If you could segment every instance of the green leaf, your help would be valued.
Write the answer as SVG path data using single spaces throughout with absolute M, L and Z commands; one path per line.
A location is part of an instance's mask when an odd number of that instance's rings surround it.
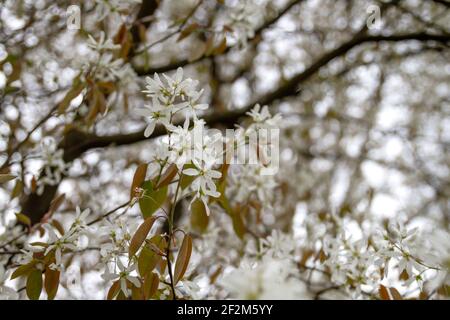
M 29 217 L 21 213 L 17 213 L 15 214 L 18 221 L 23 224 L 27 226 L 31 226 L 31 221 Z
M 12 274 L 11 276 L 11 280 L 12 280 L 19 277 L 24 276 L 29 274 L 33 268 L 35 264 L 36 263 L 32 262 L 27 264 L 19 266 Z
M 11 193 L 11 200 L 17 198 L 15 197 L 19 197 L 22 194 L 24 186 L 23 182 L 21 180 L 17 180 L 13 189 Z
M 157 252 L 163 250 L 166 246 L 166 242 L 164 238 L 160 235 L 155 235 L 157 236 L 152 237 L 148 243 L 142 249 L 138 258 L 138 268 L 139 274 L 143 277 L 155 268 L 161 260 L 161 255 Z
M 42 289 L 42 273 L 39 269 L 34 269 L 28 276 L 26 286 L 26 292 L 29 299 L 34 300 L 38 300 L 40 296 Z
M 139 204 L 143 217 L 145 218 L 149 217 L 157 210 L 162 206 L 166 199 L 168 190 L 168 187 L 166 186 L 157 190 L 154 190 L 153 186 L 151 181 L 147 181 L 143 183 L 144 194 L 139 200 Z
M 149 217 L 139 226 L 134 235 L 131 241 L 129 248 L 129 256 L 130 258 L 134 256 L 141 246 L 145 240 L 149 233 L 154 223 L 155 219 L 154 217 Z
M 180 280 L 181 280 L 187 269 L 192 251 L 192 239 L 190 235 L 186 234 L 184 237 L 183 241 L 178 254 L 175 266 L 174 277 L 174 284 L 175 284 Z
M 203 233 L 205 232 L 208 226 L 209 220 L 205 206 L 202 200 L 197 199 L 192 203 L 191 208 L 191 225 L 194 230 L 198 232 Z
M 145 276 L 149 271 L 153 270 L 156 265 L 157 265 L 159 256 L 152 250 L 148 246 L 144 246 L 139 255 L 138 260 L 138 269 L 139 273 L 141 276 Z
M 4 183 L 14 179 L 16 178 L 16 176 L 9 174 L 0 174 L 0 183 Z

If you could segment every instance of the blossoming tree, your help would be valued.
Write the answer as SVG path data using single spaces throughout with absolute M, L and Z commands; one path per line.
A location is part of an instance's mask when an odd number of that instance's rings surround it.
M 92 0 L 73 5 L 72 1 L 5 0 L 0 5 L 0 299 L 191 299 L 230 298 L 253 299 L 448 299 L 450 258 L 449 211 L 450 188 L 448 148 L 449 144 L 450 40 L 448 1 L 429 1 L 185 0 Z M 379 9 L 378 24 L 369 23 L 368 7 Z

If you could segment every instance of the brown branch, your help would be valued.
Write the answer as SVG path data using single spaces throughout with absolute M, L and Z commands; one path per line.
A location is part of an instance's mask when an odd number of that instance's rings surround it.
M 450 2 L 446 0 L 431 0 L 434 1 L 436 3 L 441 4 L 447 7 L 448 8 L 450 8 Z

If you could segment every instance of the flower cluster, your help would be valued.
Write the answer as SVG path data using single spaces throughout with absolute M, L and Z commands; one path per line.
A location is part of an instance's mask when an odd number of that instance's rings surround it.
M 376 255 L 373 249 L 369 248 L 365 239 L 354 241 L 343 233 L 341 237 L 330 239 L 329 237 L 324 239 L 324 245 L 323 249 L 327 257 L 324 263 L 331 271 L 331 280 L 338 285 L 349 285 L 348 289 L 352 289 L 355 297 L 361 294 L 361 286 L 368 285 L 375 287 L 380 280 L 378 269 L 374 265 Z
M 228 7 L 226 11 L 227 15 L 225 19 L 225 24 L 233 29 L 232 39 L 243 46 L 245 46 L 248 40 L 255 36 L 255 30 L 261 23 L 263 19 L 267 2 L 265 1 L 258 1 L 253 0 L 249 1 L 242 1 Z
M 197 111 L 207 109 L 209 105 L 198 102 L 204 90 L 197 90 L 198 81 L 183 77 L 183 68 L 178 68 L 174 77 L 163 74 L 164 81 L 156 73 L 153 78 L 146 77 L 147 85 L 144 91 L 152 100 L 152 104 L 136 110 L 137 114 L 148 118 L 149 122 L 144 133 L 147 138 L 153 133 L 156 124 L 160 123 L 165 127 L 167 134 L 167 139 L 162 139 L 152 162 L 154 168 L 153 172 L 157 172 L 165 166 L 176 165 L 178 169 L 182 171 L 182 175 L 194 177 L 191 187 L 195 194 L 192 200 L 201 199 L 207 208 L 208 197 L 217 197 L 221 194 L 217 190 L 215 181 L 221 177 L 221 172 L 216 170 L 220 163 L 221 155 L 214 147 L 214 143 L 221 143 L 221 137 L 209 136 L 204 128 L 204 121 L 198 117 Z M 184 110 L 185 121 L 182 127 L 173 125 L 176 114 Z M 190 128 L 191 116 L 194 125 Z
M 42 140 L 40 144 L 39 157 L 44 163 L 41 176 L 37 182 L 37 193 L 40 194 L 43 192 L 45 185 L 57 185 L 61 181 L 62 177 L 67 171 L 70 165 L 70 164 L 64 162 L 63 155 L 63 150 L 58 148 L 56 141 L 51 137 L 47 137 Z
M 183 68 L 178 68 L 174 77 L 170 77 L 164 74 L 163 75 L 165 81 L 161 80 L 158 74 L 154 73 L 154 78 L 149 77 L 145 78 L 147 83 L 146 88 L 143 92 L 152 99 L 152 104 L 142 109 L 137 109 L 136 114 L 147 117 L 150 120 L 144 134 L 147 138 L 153 133 L 156 123 L 160 123 L 164 125 L 166 129 L 172 131 L 177 129 L 170 125 L 176 113 L 187 108 L 193 117 L 197 119 L 196 110 L 207 110 L 208 104 L 197 103 L 204 90 L 197 91 L 198 81 L 188 78 L 183 80 Z M 185 126 L 184 130 L 188 129 Z
M 101 254 L 103 263 L 107 264 L 112 261 L 116 261 L 116 260 L 124 255 L 128 252 L 129 244 L 132 235 L 131 230 L 134 225 L 127 223 L 122 219 L 118 219 L 113 222 L 106 221 L 104 225 L 100 230 L 100 237 L 103 238 L 104 242 L 101 246 L 100 254 Z
M 404 286 L 422 290 L 422 285 L 425 279 L 436 279 L 438 284 L 445 280 L 448 260 L 448 248 L 439 248 L 436 244 L 421 236 L 417 228 L 407 228 L 398 222 L 388 226 L 386 230 L 367 233 L 358 239 L 354 239 L 347 234 L 351 234 L 343 230 L 335 237 L 328 235 L 324 236 L 322 261 L 330 272 L 331 280 L 338 285 L 342 285 L 352 297 L 357 298 L 364 294 L 364 287 L 370 292 L 376 290 L 383 280 L 390 282 L 401 282 Z M 449 234 L 444 232 L 440 234 L 439 242 L 449 238 Z M 399 278 L 393 280 L 390 273 Z
M 82 235 L 86 235 L 89 231 L 89 228 L 86 222 L 86 219 L 90 213 L 90 209 L 86 209 L 82 212 L 78 206 L 76 209 L 76 217 L 66 232 L 65 233 L 61 226 L 57 227 L 51 223 L 47 223 L 43 224 L 43 228 L 46 232 L 48 238 L 47 242 L 35 242 L 25 245 L 25 250 L 21 250 L 24 255 L 21 259 L 20 263 L 23 265 L 33 265 L 40 269 L 48 268 L 52 270 L 59 271 L 65 270 L 65 267 L 63 259 L 63 254 L 69 252 L 75 252 L 79 250 L 79 240 Z
M 128 63 L 125 63 L 123 59 L 116 57 L 115 52 L 120 49 L 121 46 L 113 43 L 112 39 L 108 39 L 102 30 L 97 40 L 91 35 L 88 36 L 87 46 L 91 49 L 91 54 L 85 57 L 85 61 L 81 60 L 82 65 L 81 68 L 88 77 L 93 77 L 96 81 L 107 82 L 124 81 L 124 79 L 136 79 L 135 73 Z

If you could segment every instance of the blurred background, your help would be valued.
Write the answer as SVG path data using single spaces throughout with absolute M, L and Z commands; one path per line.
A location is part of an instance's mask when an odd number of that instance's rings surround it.
M 260 0 L 238 1 L 194 0 L 92 1 L 0 0 L 0 173 L 12 173 L 19 178 L 0 186 L 0 238 L 7 240 L 17 212 L 22 212 L 35 223 L 40 221 L 56 195 L 64 193 L 67 201 L 56 214 L 62 222 L 72 217 L 76 206 L 90 208 L 96 216 L 127 201 L 135 167 L 150 158 L 155 149 L 155 139 L 142 136 L 146 122 L 132 110 L 148 102 L 142 92 L 146 77 L 157 72 L 171 74 L 179 67 L 183 67 L 185 76 L 200 80 L 199 87 L 205 89 L 201 101 L 210 105 L 203 115 L 209 126 L 225 130 L 244 120 L 245 113 L 257 103 L 268 106 L 272 114 L 279 113 L 283 116 L 280 139 L 280 171 L 275 177 L 278 187 L 273 192 L 255 230 L 266 236 L 274 229 L 292 232 L 304 248 L 313 248 L 322 231 L 314 229 L 327 214 L 337 215 L 346 221 L 348 229 L 357 237 L 372 227 L 372 221 L 382 224 L 399 219 L 412 226 L 417 225 L 426 230 L 448 229 L 450 216 L 450 2 L 443 0 L 365 1 L 347 0 Z M 52 137 L 58 147 L 49 151 L 63 150 L 65 162 L 71 165 L 56 183 L 43 185 L 39 183 L 43 161 L 39 147 L 45 137 Z M 102 82 L 102 104 L 94 104 L 86 98 L 89 88 L 78 85 L 80 74 L 87 74 L 94 64 L 103 68 L 101 75 L 87 81 Z M 100 43 L 102 34 L 121 46 L 118 56 L 97 59 L 89 46 L 89 34 Z M 61 294 L 101 298 L 103 294 L 88 289 L 96 284 L 91 281 L 83 288 Z M 95 252 L 76 263 L 82 274 L 96 263 Z M 139 211 L 131 210 L 128 214 L 136 216 Z M 227 218 L 217 218 L 216 225 Z

